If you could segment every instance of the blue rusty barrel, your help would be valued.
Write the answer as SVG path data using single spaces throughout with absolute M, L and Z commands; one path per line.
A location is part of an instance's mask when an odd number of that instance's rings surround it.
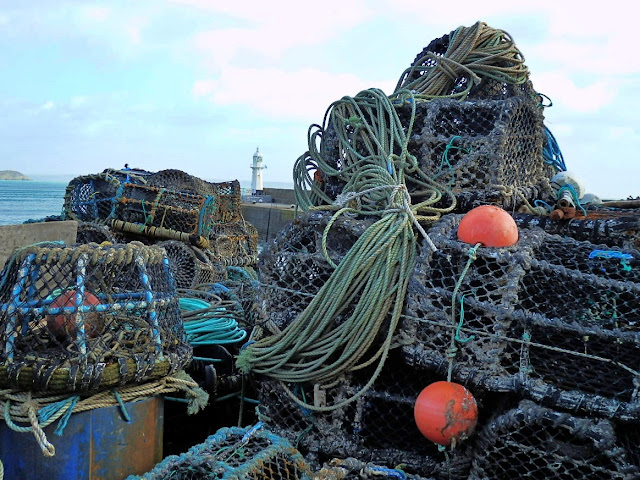
M 99 408 L 71 415 L 62 436 L 55 435 L 55 423 L 44 428 L 48 441 L 55 446 L 55 457 L 45 457 L 32 433 L 16 433 L 0 420 L 0 459 L 4 464 L 4 479 L 86 480 L 121 480 L 132 474 L 140 475 L 152 469 L 162 458 L 164 411 L 163 396 L 156 396 L 145 400 L 124 404 L 131 421 L 125 421 L 120 406 Z

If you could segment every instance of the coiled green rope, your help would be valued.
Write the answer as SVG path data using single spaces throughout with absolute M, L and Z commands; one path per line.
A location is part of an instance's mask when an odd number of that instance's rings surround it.
M 444 197 L 439 186 L 421 173 L 416 160 L 408 151 L 408 133 L 412 130 L 416 103 L 407 100 L 413 96 L 408 91 L 390 98 L 376 88 L 359 93 L 355 98 L 345 97 L 330 107 L 324 126 L 309 134 L 310 154 L 315 167 L 345 183 L 341 198 L 334 204 L 325 204 L 318 208 L 337 210 L 327 229 L 338 216 L 348 213 L 380 217 L 365 231 L 342 259 L 329 279 L 298 318 L 280 333 L 247 345 L 237 357 L 237 366 L 244 373 L 254 372 L 280 380 L 291 398 L 309 410 L 326 411 L 346 405 L 360 396 L 373 384 L 386 360 L 401 313 L 408 282 L 417 258 L 417 238 L 412 226 L 416 226 L 430 242 L 418 220 L 427 218 L 434 219 L 453 208 L 455 201 L 451 195 L 450 207 L 437 208 L 433 205 Z M 298 399 L 284 383 L 311 383 L 328 386 L 347 372 L 364 368 L 376 362 L 377 366 L 369 382 L 355 395 L 335 405 L 325 406 L 310 405 Z M 341 139 L 343 165 L 341 169 L 334 168 L 322 158 L 316 143 L 326 129 L 327 121 L 332 122 Z M 304 209 L 314 208 L 312 196 L 300 186 L 306 181 L 303 177 L 297 184 L 296 193 Z M 408 181 L 422 188 L 420 194 L 427 197 L 426 201 L 413 206 L 407 188 Z M 412 113 L 409 125 L 403 127 L 395 106 L 409 106 Z M 298 163 L 299 172 L 307 176 L 307 184 L 313 183 L 303 155 Z M 323 245 L 327 259 L 332 263 L 326 252 L 326 230 Z M 318 198 L 331 203 L 328 197 L 317 194 Z
M 470 27 L 460 27 L 450 34 L 448 47 L 444 55 L 429 52 L 422 58 L 417 60 L 414 65 L 403 72 L 396 87 L 396 92 L 405 89 L 411 89 L 420 99 L 443 98 L 465 99 L 473 86 L 478 84 L 485 78 L 511 84 L 522 84 L 528 80 L 529 72 L 524 62 L 524 57 L 511 38 L 506 32 L 492 28 L 483 22 L 478 22 Z M 454 93 L 455 87 L 460 85 L 461 78 L 464 78 L 464 89 Z
M 431 53 L 403 73 L 394 93 L 388 97 L 378 89 L 365 90 L 354 97 L 343 97 L 328 108 L 322 125 L 310 125 L 308 133 L 308 151 L 294 163 L 294 183 L 297 205 L 304 210 L 320 209 L 337 211 L 323 233 L 323 253 L 335 271 L 298 318 L 281 332 L 246 345 L 237 358 L 237 367 L 244 373 L 254 372 L 280 380 L 284 389 L 295 402 L 309 410 L 327 411 L 342 407 L 363 395 L 373 384 L 386 360 L 402 309 L 408 282 L 416 261 L 418 239 L 414 227 L 431 247 L 435 248 L 421 224 L 432 222 L 455 207 L 455 195 L 420 170 L 417 160 L 408 150 L 409 138 L 413 131 L 417 102 L 437 98 L 466 99 L 472 87 L 486 78 L 513 84 L 527 82 L 528 72 L 523 57 L 507 34 L 479 22 L 469 28 L 461 27 L 450 34 L 448 50 L 441 56 Z M 316 406 L 299 399 L 285 383 L 312 383 L 318 386 L 330 386 L 346 373 L 371 365 L 377 361 L 377 366 L 369 381 L 355 395 L 334 405 Z M 337 265 L 329 257 L 326 245 L 328 232 L 337 217 L 346 214 L 380 217 L 361 236 Z M 329 183 L 343 187 L 335 201 L 325 188 Z M 335 135 L 334 144 L 327 144 L 325 137 L 330 130 Z

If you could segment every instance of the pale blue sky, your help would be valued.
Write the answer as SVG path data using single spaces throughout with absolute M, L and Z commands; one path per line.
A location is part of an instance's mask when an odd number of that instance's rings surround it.
M 583 178 L 589 191 L 610 199 L 639 195 L 640 56 L 637 39 L 638 24 L 630 1 L 610 1 L 595 10 L 583 2 L 551 1 L 430 2 L 409 0 L 326 0 L 322 2 L 277 1 L 159 0 L 114 1 L 0 0 L 0 169 L 16 169 L 28 174 L 87 174 L 126 164 L 150 170 L 177 168 L 209 180 L 249 179 L 251 158 L 258 145 L 266 163 L 265 182 L 291 182 L 293 161 L 307 149 L 307 129 L 311 123 L 320 123 L 330 102 L 372 86 L 391 93 L 401 73 L 430 41 L 462 25 L 469 26 L 479 20 L 510 33 L 526 59 L 535 89 L 553 99 L 553 107 L 545 109 L 545 122 L 557 138 L 569 169 Z

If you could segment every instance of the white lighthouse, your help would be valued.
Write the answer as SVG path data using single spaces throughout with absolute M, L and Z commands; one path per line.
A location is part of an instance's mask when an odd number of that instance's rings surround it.
M 262 165 L 263 158 L 259 151 L 258 147 L 253 157 L 253 163 L 251 167 L 252 171 L 252 178 L 251 189 L 252 195 L 261 195 L 263 192 L 263 187 L 262 170 L 267 167 Z

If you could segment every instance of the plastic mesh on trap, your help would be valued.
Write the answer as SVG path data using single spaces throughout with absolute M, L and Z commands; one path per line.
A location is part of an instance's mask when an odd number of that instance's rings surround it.
M 405 317 L 398 329 L 415 342 L 402 348 L 407 363 L 443 373 L 447 371 L 452 352 L 454 378 L 495 391 L 517 391 L 545 404 L 628 420 L 640 419 L 638 360 L 640 356 L 640 335 L 637 330 L 640 311 L 637 296 L 640 291 L 640 253 L 634 250 L 622 250 L 548 234 L 541 230 L 521 229 L 518 244 L 507 248 L 480 248 L 461 282 L 456 304 L 456 317 L 452 319 L 452 294 L 468 261 L 470 245 L 458 241 L 455 235 L 461 216 L 449 214 L 428 232 L 438 249 L 436 253 L 424 247 L 418 262 L 406 300 Z M 451 339 L 460 325 L 455 353 L 450 350 Z
M 479 433 L 469 480 L 482 479 L 505 479 L 525 478 L 569 480 L 588 479 L 638 479 L 640 472 L 630 461 L 627 454 L 618 441 L 612 424 L 608 420 L 585 419 L 554 411 L 524 400 L 519 406 L 495 418 Z
M 130 476 L 127 480 L 162 480 L 166 479 L 179 480 L 239 480 L 243 479 L 262 480 L 311 480 L 311 470 L 300 453 L 285 440 L 263 429 L 230 427 L 221 429 L 209 437 L 204 442 L 193 447 L 185 454 L 168 456 L 152 470 L 140 476 Z
M 425 477 L 404 472 L 401 467 L 393 468 L 376 464 L 371 462 L 367 463 L 351 457 L 344 459 L 337 458 L 325 463 L 322 469 L 314 473 L 314 480 L 388 480 L 392 479 L 413 480 L 430 480 Z
M 115 234 L 105 225 L 92 222 L 84 222 L 80 221 L 77 228 L 76 243 L 86 244 L 87 243 L 97 243 L 99 244 L 103 242 L 118 243 Z
M 47 391 L 94 391 L 119 385 L 159 378 L 178 370 L 190 361 L 191 349 L 186 340 L 174 284 L 171 278 L 164 250 L 135 243 L 124 245 L 64 245 L 52 243 L 26 247 L 16 251 L 6 264 L 1 277 L 0 290 L 0 385 L 14 388 Z

